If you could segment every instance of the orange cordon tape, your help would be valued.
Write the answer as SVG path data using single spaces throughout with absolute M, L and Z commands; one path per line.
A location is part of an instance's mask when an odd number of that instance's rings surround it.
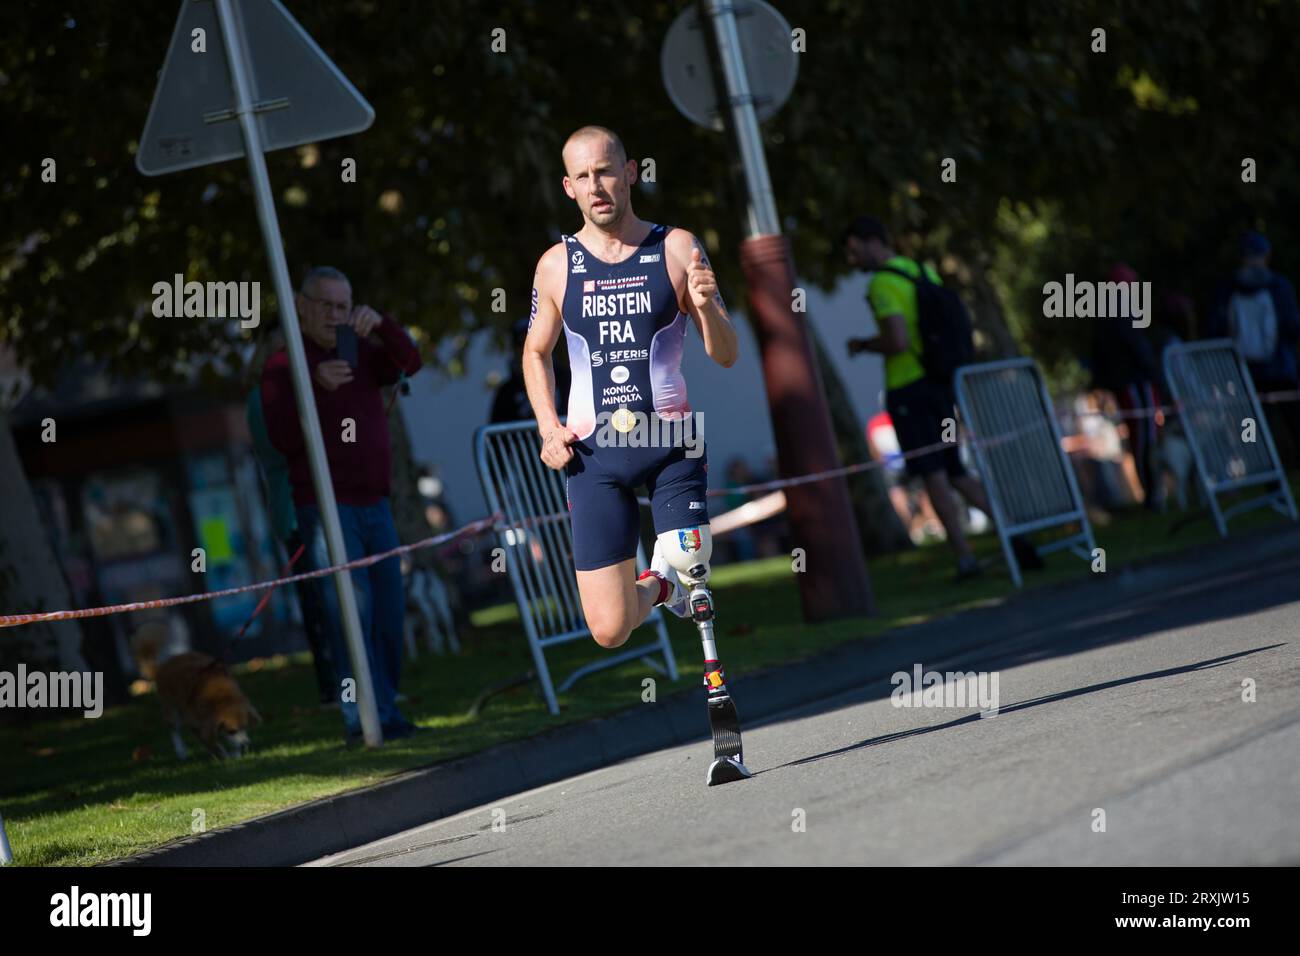
M 438 545 L 491 528 L 503 515 L 499 512 L 491 516 L 471 523 L 459 529 L 339 565 L 263 582 L 215 591 L 184 596 L 87 609 L 0 616 L 0 628 L 17 626 L 30 623 L 69 620 L 156 608 L 161 608 L 230 596 L 275 587 L 281 584 L 325 576 L 339 571 L 365 567 L 385 559 L 411 551 Z
M 872 460 L 812 474 L 790 478 L 776 479 L 760 483 L 708 490 L 707 495 L 711 497 L 723 495 L 762 493 L 885 467 L 888 462 L 881 460 Z M 1112 414 L 1098 411 L 1074 413 L 1072 417 L 1147 418 L 1163 413 L 1169 415 L 1179 412 L 1178 405 L 1162 405 L 1123 410 Z M 969 444 L 992 447 L 1043 427 L 1040 421 L 1031 425 L 983 440 L 972 439 Z M 1270 403 L 1298 400 L 1300 391 L 1277 391 L 1258 395 L 1261 402 Z M 895 456 L 895 460 L 905 460 L 929 454 L 947 447 L 951 443 L 939 442 Z M 650 505 L 649 498 L 638 497 L 638 502 L 643 505 Z
M 1177 413 L 1180 409 L 1177 404 L 1140 407 L 1129 410 L 1120 409 L 1112 413 L 1096 411 L 1075 412 L 1063 417 L 1102 417 L 1122 419 L 1127 418 L 1144 418 L 1163 413 L 1167 415 Z M 1257 396 L 1261 403 L 1270 404 L 1300 400 L 1300 390 L 1280 390 L 1266 393 L 1258 393 Z
M 191 603 L 276 587 L 284 583 L 324 576 L 338 571 L 368 566 L 389 557 L 428 547 L 432 547 L 487 531 L 525 528 L 569 518 L 566 512 L 535 516 L 510 525 L 497 525 L 505 514 L 498 513 L 468 524 L 457 530 L 340 565 L 259 583 L 199 594 L 81 610 L 0 616 L 0 628 L 12 627 L 35 622 L 77 619 Z M 888 463 L 883 460 L 871 460 L 811 474 L 746 485 L 708 490 L 707 496 L 742 494 L 747 495 L 821 481 L 883 467 Z M 1120 418 L 1139 418 L 1179 412 L 1178 405 L 1163 405 L 1122 411 L 1111 415 L 1101 412 L 1075 413 L 1074 417 L 1102 415 Z M 1044 427 L 1041 421 L 1022 428 L 983 440 L 972 440 L 972 444 L 992 447 Z M 1261 402 L 1295 401 L 1300 397 L 1300 391 L 1277 391 L 1257 395 Z M 895 456 L 903 461 L 947 448 L 952 443 L 940 442 Z M 638 498 L 640 504 L 649 505 L 649 498 Z
M 757 493 L 766 492 L 884 467 L 888 463 L 883 460 L 874 460 L 793 478 L 776 479 L 761 483 L 708 490 L 708 496 Z M 1136 408 L 1110 413 L 1098 411 L 1085 411 L 1062 417 L 1150 418 L 1162 413 L 1166 415 L 1175 414 L 1181 410 L 1177 404 Z M 992 447 L 1043 427 L 1041 421 L 985 440 L 971 439 L 969 444 L 984 447 Z M 1267 393 L 1261 393 L 1257 396 L 1262 403 L 1276 403 L 1300 399 L 1300 391 L 1276 391 Z M 895 456 L 896 460 L 906 460 L 946 448 L 951 443 L 939 442 Z M 650 505 L 649 498 L 637 498 L 641 505 Z
M 566 512 L 535 516 L 513 524 L 497 526 L 505 514 L 498 512 L 493 515 L 468 524 L 459 529 L 340 565 L 248 585 L 184 596 L 86 609 L 0 616 L 0 628 L 13 627 L 31 623 L 70 620 L 174 606 L 278 587 L 282 584 L 324 576 L 338 571 L 364 567 L 393 556 L 428 547 L 441 545 L 489 530 L 503 530 L 530 527 L 569 518 Z M 884 466 L 884 461 L 870 461 L 812 474 L 735 488 L 715 489 L 706 493 L 710 496 L 767 490 L 826 480 L 843 475 Z M 985 445 L 997 444 L 1041 427 L 1041 422 L 985 441 Z M 899 456 L 905 458 L 922 455 L 947 447 L 949 443 L 940 442 Z M 643 504 L 649 504 L 648 499 L 637 499 Z
M 884 460 L 874 460 L 866 462 L 857 463 L 807 475 L 776 479 L 764 482 L 709 490 L 706 494 L 710 497 L 724 495 L 761 493 L 816 482 L 884 467 L 890 462 Z M 1042 422 L 1035 423 L 983 440 L 970 439 L 970 444 L 985 447 L 993 447 L 1044 427 Z M 922 456 L 951 447 L 952 443 L 942 441 L 894 456 L 894 460 L 905 460 Z M 638 498 L 639 503 L 645 505 L 651 504 L 648 498 Z

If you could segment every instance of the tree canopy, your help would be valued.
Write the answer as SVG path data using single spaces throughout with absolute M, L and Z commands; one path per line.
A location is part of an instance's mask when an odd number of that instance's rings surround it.
M 849 215 L 870 210 L 899 229 L 901 244 L 992 277 L 1018 345 L 1051 364 L 1083 349 L 1086 330 L 1041 318 L 1041 283 L 1067 273 L 1094 274 L 1121 258 L 1159 284 L 1205 297 L 1208 278 L 1230 266 L 1232 240 L 1246 226 L 1267 227 L 1282 271 L 1299 272 L 1300 128 L 1291 47 L 1300 30 L 1300 3 L 1293 1 L 1002 2 L 778 2 L 777 7 L 807 38 L 793 97 L 764 128 L 776 199 L 803 278 L 827 287 L 846 270 L 835 241 Z M 705 238 L 729 300 L 744 288 L 734 250 L 743 234 L 744 206 L 734 189 L 732 149 L 721 135 L 689 125 L 668 101 L 658 70 L 663 36 L 684 4 L 657 2 L 380 3 L 376 0 L 287 0 L 286 6 L 376 108 L 376 123 L 363 134 L 267 155 L 286 247 L 295 278 L 310 264 L 332 263 L 352 275 L 358 298 L 390 310 L 426 344 L 426 357 L 452 366 L 474 329 L 503 329 L 526 312 L 533 266 L 546 245 L 579 222 L 559 187 L 561 143 L 572 129 L 590 122 L 617 128 L 634 159 L 654 159 L 656 182 L 637 187 L 636 208 L 642 217 L 685 225 Z M 153 318 L 151 287 L 179 272 L 192 280 L 261 279 L 270 321 L 273 295 L 243 160 L 149 179 L 135 170 L 134 157 L 178 5 L 33 2 L 11 6 L 0 42 L 0 105 L 9 160 L 0 171 L 0 336 L 43 384 L 74 354 L 107 360 L 114 371 L 167 379 L 199 368 L 214 385 L 239 366 L 248 335 L 233 321 Z M 357 160 L 357 182 L 340 181 L 345 156 Z M 41 182 L 41 162 L 57 161 L 57 182 Z M 956 159 L 956 182 L 940 181 L 943 159 Z M 1254 159 L 1258 181 L 1243 183 L 1242 163 Z M 506 291 L 506 312 L 491 311 L 496 288 Z M 494 29 L 504 29 L 505 52 L 492 51 Z M 1097 29 L 1105 30 L 1105 52 L 1095 52 Z

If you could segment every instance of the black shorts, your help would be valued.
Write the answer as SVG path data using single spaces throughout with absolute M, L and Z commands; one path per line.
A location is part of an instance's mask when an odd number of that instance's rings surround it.
M 943 443 L 944 419 L 956 419 L 955 404 L 952 389 L 923 378 L 904 387 L 887 392 L 886 405 L 901 449 L 905 453 Z M 967 473 L 961 462 L 957 441 L 952 441 L 942 448 L 905 460 L 908 475 L 919 478 L 944 468 L 951 478 L 963 477 Z
M 707 448 L 702 442 L 692 455 L 686 447 L 660 448 L 599 448 L 594 441 L 579 440 L 571 446 L 574 453 L 566 468 L 566 493 L 571 521 L 575 566 L 580 571 L 596 570 L 635 557 L 639 540 L 640 514 L 635 489 L 644 484 L 648 489 L 655 534 L 709 525 L 707 490 Z

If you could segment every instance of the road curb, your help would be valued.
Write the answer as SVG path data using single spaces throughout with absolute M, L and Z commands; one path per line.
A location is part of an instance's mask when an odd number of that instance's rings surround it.
M 669 746 L 708 739 L 709 734 L 701 690 L 693 688 L 607 716 L 562 727 L 428 767 L 406 771 L 373 786 L 350 791 L 187 838 L 106 865 L 113 866 L 291 866 L 361 845 L 483 804 Z M 918 661 L 942 659 L 1002 639 L 1011 630 L 1041 626 L 1044 616 L 1060 619 L 1140 592 L 1180 586 L 1213 574 L 1226 575 L 1300 552 L 1300 528 L 1289 525 L 1218 542 L 1203 552 L 1153 559 L 1081 581 L 1062 582 L 1011 595 L 991 606 L 965 611 L 825 650 L 809 660 L 766 668 L 735 680 L 742 719 L 750 722 L 881 680 Z

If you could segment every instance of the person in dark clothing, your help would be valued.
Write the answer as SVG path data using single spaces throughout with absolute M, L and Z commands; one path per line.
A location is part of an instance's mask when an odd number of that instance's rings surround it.
M 488 424 L 531 420 L 534 416 L 532 406 L 527 394 L 522 367 L 522 352 L 528 331 L 528 319 L 521 319 L 512 325 L 512 361 L 510 375 L 496 388 Z M 556 407 L 561 418 L 567 414 L 567 406 L 571 377 L 567 363 L 557 363 L 554 367 L 556 386 Z
M 888 231 L 878 219 L 860 215 L 840 235 L 847 263 L 872 275 L 867 288 L 867 299 L 880 332 L 870 338 L 850 338 L 846 344 L 850 356 L 870 351 L 883 356 L 887 406 L 901 449 L 910 455 L 906 462 L 907 473 L 922 482 L 958 561 L 957 581 L 981 573 L 981 567 L 967 540 L 955 491 L 989 517 L 992 513 L 982 483 L 963 466 L 956 444 L 943 440 L 945 418 L 955 420 L 954 397 L 951 382 L 935 383 L 927 374 L 922 361 L 922 343 L 916 282 L 924 275 L 935 285 L 943 284 L 938 272 L 920 262 L 897 254 Z M 1042 568 L 1042 559 L 1024 535 L 1010 539 L 1021 565 L 1027 569 Z M 943 445 L 930 452 L 924 449 Z
M 390 550 L 399 544 L 390 505 L 391 449 L 382 388 L 418 371 L 422 364 L 416 346 L 397 322 L 365 305 L 353 306 L 350 281 L 337 269 L 318 267 L 309 272 L 296 299 L 326 455 L 349 561 Z M 351 571 L 379 716 L 387 739 L 413 734 L 416 728 L 400 714 L 395 702 L 400 674 L 405 600 L 399 558 L 391 558 Z M 301 538 L 308 546 L 303 558 L 311 569 L 330 564 L 292 384 L 287 353 L 281 349 L 267 360 L 261 386 L 263 410 L 270 442 L 286 457 Z M 336 588 L 322 577 L 314 581 L 326 613 L 334 665 L 340 682 L 352 678 L 351 661 L 344 642 Z M 349 742 L 362 738 L 357 703 L 344 698 L 341 707 Z M 338 354 L 339 327 L 350 326 L 356 337 L 355 366 Z
M 274 534 L 291 560 L 302 543 L 297 522 L 288 475 L 288 462 L 270 443 L 263 415 L 260 384 L 250 391 L 246 404 L 246 414 L 256 459 L 262 472 L 268 505 L 268 517 Z M 312 655 L 320 702 L 333 705 L 338 699 L 338 685 L 327 641 L 328 631 L 313 581 L 304 580 L 293 583 L 303 620 L 304 635 Z M 290 573 L 301 573 L 302 561 L 300 556 L 290 569 Z
M 1243 356 L 1257 391 L 1292 391 L 1298 388 L 1297 341 L 1300 337 L 1300 316 L 1294 287 L 1289 280 L 1269 268 L 1271 245 L 1266 237 L 1257 232 L 1248 232 L 1241 241 L 1239 267 L 1216 286 L 1206 332 L 1213 338 L 1223 337 L 1232 339 Z M 1270 405 L 1285 422 L 1296 448 L 1300 451 L 1300 404 L 1293 400 Z
M 1116 398 L 1123 416 L 1127 450 L 1132 454 L 1145 505 L 1154 509 L 1157 499 L 1153 459 L 1158 442 L 1158 427 L 1153 409 L 1161 404 L 1162 396 L 1167 394 L 1158 353 L 1147 330 L 1134 327 L 1130 317 L 1114 316 L 1096 321 L 1094 336 L 1092 374 L 1094 387 L 1110 391 Z M 1117 263 L 1107 273 L 1105 281 L 1112 283 L 1135 283 L 1140 281 L 1137 272 L 1125 263 Z

